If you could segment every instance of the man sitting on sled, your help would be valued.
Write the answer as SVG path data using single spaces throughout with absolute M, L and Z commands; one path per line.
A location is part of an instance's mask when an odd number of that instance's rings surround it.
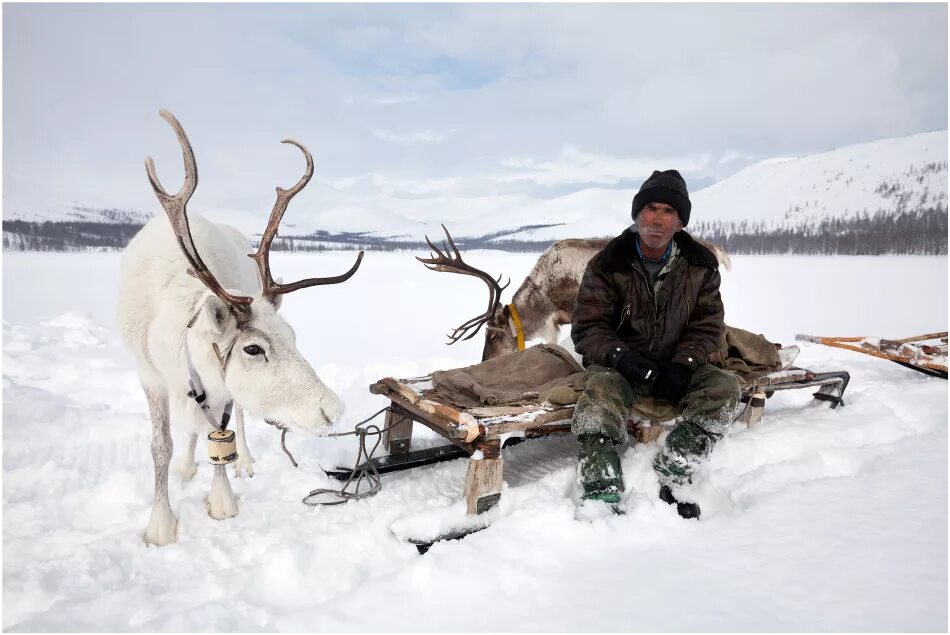
M 582 447 L 577 461 L 584 500 L 599 500 L 616 506 L 625 488 L 617 447 L 628 443 L 626 420 L 631 406 L 649 395 L 683 407 L 683 418 L 668 436 L 653 465 L 661 484 L 660 499 L 675 506 L 683 518 L 699 518 L 700 506 L 688 500 L 691 477 L 700 463 L 704 462 L 733 419 L 741 395 L 737 377 L 709 363 L 725 335 L 724 310 L 720 294 L 720 278 L 716 257 L 682 229 L 688 224 L 691 208 L 685 181 L 676 170 L 655 171 L 642 185 L 633 200 L 632 215 L 637 227 L 625 230 L 589 262 L 580 285 L 572 316 L 572 339 L 586 369 L 584 393 L 578 399 L 571 427 Z

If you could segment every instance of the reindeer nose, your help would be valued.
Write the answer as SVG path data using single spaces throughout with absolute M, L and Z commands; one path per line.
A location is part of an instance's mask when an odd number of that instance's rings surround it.
M 332 425 L 341 419 L 345 409 L 343 402 L 335 395 L 327 395 L 322 401 L 318 409 L 320 416 L 326 421 Z

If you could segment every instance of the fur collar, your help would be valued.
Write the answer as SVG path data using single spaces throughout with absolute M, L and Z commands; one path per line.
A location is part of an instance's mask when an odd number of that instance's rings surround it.
M 627 269 L 637 260 L 636 249 L 637 232 L 632 228 L 628 228 L 619 236 L 610 241 L 597 258 L 602 268 L 608 271 L 618 271 Z M 679 255 L 686 258 L 690 264 L 706 267 L 712 269 L 718 269 L 718 262 L 713 253 L 690 236 L 686 231 L 682 230 L 675 234 L 673 239 L 679 251 Z

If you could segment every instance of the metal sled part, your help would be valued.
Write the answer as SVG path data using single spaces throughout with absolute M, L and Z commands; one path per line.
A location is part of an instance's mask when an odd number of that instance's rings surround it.
M 483 524 L 476 527 L 455 529 L 431 539 L 426 540 L 407 537 L 401 537 L 393 531 L 389 532 L 398 538 L 415 546 L 420 555 L 424 555 L 435 543 L 454 540 L 461 540 L 467 536 L 487 528 L 489 524 Z
M 386 474 L 468 457 L 469 453 L 456 445 L 444 444 L 433 447 L 415 450 L 408 450 L 399 454 L 392 454 L 372 459 L 370 462 L 375 466 L 377 473 Z M 353 471 L 352 467 L 338 466 L 324 472 L 333 479 L 344 481 L 348 479 Z M 503 445 L 503 449 L 525 441 L 523 437 L 511 437 Z M 369 469 L 369 463 L 364 462 L 355 469 L 359 470 Z

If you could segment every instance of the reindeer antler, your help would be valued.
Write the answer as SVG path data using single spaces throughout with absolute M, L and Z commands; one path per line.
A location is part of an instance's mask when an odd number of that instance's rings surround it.
M 191 266 L 188 273 L 202 281 L 208 288 L 220 298 L 233 306 L 246 308 L 252 301 L 252 297 L 232 295 L 223 288 L 203 262 L 194 244 L 187 216 L 186 204 L 196 189 L 198 179 L 196 163 L 192 148 L 180 123 L 169 111 L 162 109 L 158 113 L 173 127 L 183 152 L 185 178 L 181 190 L 174 196 L 168 194 L 161 185 L 155 172 L 153 159 L 147 156 L 145 161 L 148 178 L 155 193 L 166 212 L 183 253 Z
M 458 249 L 452 237 L 443 223 L 442 226 L 454 256 L 449 256 L 449 248 L 443 240 L 442 247 L 444 252 L 437 247 L 426 237 L 426 241 L 433 253 L 433 257 L 429 258 L 415 257 L 430 270 L 474 276 L 484 281 L 489 289 L 489 302 L 487 311 L 467 321 L 453 330 L 448 336 L 451 341 L 446 343 L 452 345 L 461 339 L 466 340 L 472 338 L 491 317 L 496 309 L 500 306 L 500 299 L 503 291 L 510 283 L 510 279 L 504 286 L 500 286 L 501 275 L 496 279 L 489 274 L 464 262 Z M 470 331 L 467 336 L 461 337 Z
M 200 257 L 191 235 L 186 206 L 197 185 L 197 166 L 191 145 L 180 123 L 169 111 L 162 109 L 158 113 L 173 127 L 182 149 L 185 175 L 184 183 L 179 193 L 173 196 L 168 194 L 161 185 L 155 172 L 154 163 L 151 157 L 146 157 L 146 168 L 149 180 L 155 193 L 167 214 L 180 247 L 190 265 L 189 274 L 199 279 L 217 296 L 231 305 L 245 309 L 252 303 L 253 297 L 232 295 L 221 286 Z M 257 252 L 248 256 L 257 262 L 262 282 L 263 296 L 272 304 L 277 296 L 311 286 L 342 283 L 353 275 L 360 265 L 364 252 L 360 251 L 355 263 L 347 273 L 338 276 L 306 279 L 288 284 L 276 284 L 271 277 L 269 262 L 269 252 L 279 224 L 289 202 L 309 181 L 313 173 L 313 160 L 308 150 L 300 143 L 292 139 L 284 139 L 283 142 L 293 144 L 302 150 L 307 160 L 307 170 L 303 177 L 289 191 L 277 186 L 278 196 Z
M 288 143 L 297 147 L 304 153 L 307 165 L 305 173 L 297 183 L 288 190 L 277 187 L 277 199 L 273 208 L 266 228 L 263 234 L 257 252 L 248 255 L 257 263 L 262 283 L 262 296 L 273 304 L 277 296 L 312 286 L 342 283 L 351 277 L 360 266 L 364 253 L 360 251 L 354 265 L 344 274 L 332 277 L 310 278 L 287 284 L 276 283 L 271 276 L 269 260 L 270 247 L 277 234 L 277 229 L 291 199 L 305 187 L 313 175 L 313 159 L 307 148 L 295 140 L 288 138 L 282 140 L 282 143 Z

